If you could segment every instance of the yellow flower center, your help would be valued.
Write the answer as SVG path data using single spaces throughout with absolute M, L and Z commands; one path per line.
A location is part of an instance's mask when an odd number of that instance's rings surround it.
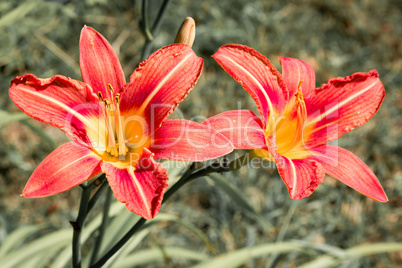
M 290 101 L 282 114 L 278 115 L 273 111 L 271 112 L 267 121 L 267 126 L 265 130 L 265 135 L 268 147 L 276 146 L 276 150 L 281 155 L 293 159 L 303 159 L 310 155 L 303 145 L 303 141 L 305 138 L 305 132 L 307 117 L 307 111 L 303 96 L 301 87 L 303 80 L 299 82 L 298 90 Z M 258 157 L 272 161 L 275 159 L 273 157 L 267 150 L 259 149 L 254 151 Z M 276 145 L 271 143 L 270 138 L 274 135 L 276 138 Z
M 144 147 L 148 146 L 150 142 L 149 136 L 143 135 L 146 124 L 143 116 L 135 114 L 126 115 L 121 113 L 120 108 L 120 94 L 116 92 L 113 102 L 103 98 L 102 93 L 98 91 L 98 96 L 100 101 L 104 107 L 105 114 L 104 117 L 104 122 L 99 122 L 99 132 L 94 134 L 100 142 L 98 146 L 94 146 L 94 149 L 99 156 L 105 161 L 111 162 L 121 168 L 129 166 L 129 165 L 135 167 L 142 153 Z M 107 85 L 113 96 L 114 90 L 110 84 Z

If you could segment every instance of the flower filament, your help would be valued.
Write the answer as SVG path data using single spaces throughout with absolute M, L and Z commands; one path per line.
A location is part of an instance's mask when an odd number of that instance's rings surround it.
M 117 157 L 120 155 L 127 155 L 128 149 L 124 136 L 123 129 L 123 122 L 122 117 L 120 112 L 119 101 L 120 94 L 116 93 L 114 98 L 113 103 L 106 99 L 103 99 L 102 93 L 98 91 L 99 100 L 103 103 L 105 112 L 105 123 L 107 135 L 106 142 L 106 152 L 112 156 Z M 113 96 L 114 91 L 111 85 L 112 84 L 108 84 L 108 88 L 112 96 Z

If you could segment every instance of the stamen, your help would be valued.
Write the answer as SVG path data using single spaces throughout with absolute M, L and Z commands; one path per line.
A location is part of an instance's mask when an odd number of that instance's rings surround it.
M 117 149 L 115 148 L 116 146 L 114 131 L 111 120 L 113 117 L 111 109 L 111 104 L 108 100 L 104 100 L 105 108 L 105 121 L 107 129 L 108 137 L 108 139 L 106 147 L 107 148 L 106 151 L 112 155 L 114 156 L 118 156 Z
M 118 107 L 119 101 L 120 93 L 116 93 L 115 99 L 115 103 Z
M 97 94 L 100 102 L 101 100 L 103 103 L 104 98 L 103 100 L 103 96 L 101 92 L 99 91 L 98 90 L 98 94 Z
M 108 87 L 109 91 L 110 90 L 113 95 L 114 91 L 114 90 L 111 84 L 109 82 Z
M 109 111 L 110 109 L 110 103 L 111 105 L 110 101 L 109 101 L 106 99 L 103 100 L 103 101 L 105 105 L 105 106 Z
M 120 95 L 118 92 L 115 97 L 116 113 L 116 127 L 118 139 L 118 147 L 119 155 L 126 155 L 126 154 L 128 151 L 128 149 L 126 145 L 125 146 L 125 141 L 123 133 L 123 128 L 122 119 L 120 115 L 119 103 L 119 99 Z

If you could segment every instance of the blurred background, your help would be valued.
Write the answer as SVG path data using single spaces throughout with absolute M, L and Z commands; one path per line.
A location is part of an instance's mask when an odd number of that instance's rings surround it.
M 201 178 L 185 186 L 161 208 L 161 213 L 176 216 L 201 231 L 211 243 L 207 245 L 197 235 L 180 225 L 162 221 L 152 226 L 149 233 L 137 247 L 141 249 L 181 246 L 211 256 L 265 243 L 296 240 L 304 242 L 309 251 L 265 256 L 250 260 L 241 267 L 296 267 L 332 250 L 379 242 L 400 242 L 402 238 L 402 118 L 401 114 L 402 104 L 402 2 L 398 0 L 352 0 L 252 1 L 233 0 L 211 1 L 171 0 L 164 15 L 161 26 L 153 42 L 153 50 L 172 43 L 178 29 L 185 17 L 190 16 L 196 20 L 196 37 L 193 49 L 205 62 L 203 73 L 197 85 L 179 107 L 187 119 L 206 117 L 231 109 L 256 109 L 253 99 L 210 57 L 222 45 L 232 43 L 248 45 L 266 56 L 280 70 L 278 55 L 302 59 L 312 65 L 316 73 L 317 87 L 331 78 L 377 69 L 386 91 L 386 97 L 380 110 L 368 123 L 341 137 L 338 144 L 358 155 L 375 172 L 390 200 L 386 203 L 375 202 L 328 176 L 311 196 L 302 200 L 292 200 L 275 168 L 243 168 L 236 172 L 219 175 L 215 178 Z M 77 187 L 56 196 L 38 199 L 27 199 L 20 197 L 23 187 L 37 165 L 55 148 L 68 140 L 60 130 L 14 113 L 20 112 L 7 95 L 11 78 L 28 73 L 44 78 L 59 74 L 81 80 L 78 62 L 80 31 L 84 25 L 91 26 L 104 35 L 118 54 L 127 78 L 139 63 L 145 40 L 140 28 L 141 12 L 141 1 L 112 1 L 102 0 L 14 1 L 2 0 L 0 6 L 0 245 L 10 233 L 25 226 L 47 223 L 55 230 L 69 227 L 69 220 L 74 220 L 78 211 L 81 189 Z M 341 267 L 402 267 L 402 251 L 379 254 L 343 261 Z M 161 261 L 149 263 L 145 267 L 187 267 L 194 262 L 164 256 Z M 148 1 L 150 22 L 154 20 L 162 1 Z M 127 221 L 127 227 L 131 226 L 136 221 Z

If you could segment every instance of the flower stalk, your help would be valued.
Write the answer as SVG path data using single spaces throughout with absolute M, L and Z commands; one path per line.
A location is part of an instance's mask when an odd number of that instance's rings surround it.
M 72 245 L 73 255 L 73 268 L 77 268 L 81 267 L 81 232 L 86 218 L 88 214 L 88 207 L 92 190 L 94 189 L 94 183 L 90 183 L 86 185 L 82 185 L 82 192 L 80 206 L 78 216 L 76 222 L 70 222 L 74 229 L 73 234 L 73 241 Z
M 186 184 L 198 178 L 206 176 L 212 173 L 219 173 L 228 172 L 232 170 L 228 167 L 232 164 L 226 165 L 221 165 L 217 162 L 215 162 L 210 165 L 204 168 L 197 170 L 196 167 L 196 163 L 192 163 L 185 173 L 182 176 L 173 186 L 168 189 L 164 195 L 163 204 L 175 193 Z M 131 237 L 141 230 L 142 226 L 146 223 L 147 220 L 141 217 L 134 225 L 114 246 L 100 259 L 94 264 L 89 267 L 94 268 L 99 268 L 103 266 L 107 261 L 129 241 Z M 236 158 L 233 162 L 237 160 Z
M 161 5 L 159 10 L 157 16 L 154 21 L 151 29 L 149 28 L 148 13 L 148 0 L 143 0 L 142 3 L 142 19 L 140 23 L 140 28 L 141 28 L 146 40 L 144 45 L 143 48 L 141 56 L 141 61 L 145 60 L 151 53 L 152 45 L 154 38 L 158 31 L 164 14 L 167 6 L 170 1 L 171 0 L 164 0 Z
M 109 212 L 111 204 L 112 199 L 112 195 L 113 193 L 107 182 L 103 184 L 106 185 L 106 197 L 103 210 L 102 221 L 101 225 L 99 228 L 99 232 L 94 248 L 91 258 L 91 264 L 95 263 L 97 259 L 98 252 L 103 241 L 104 236 L 109 219 Z

